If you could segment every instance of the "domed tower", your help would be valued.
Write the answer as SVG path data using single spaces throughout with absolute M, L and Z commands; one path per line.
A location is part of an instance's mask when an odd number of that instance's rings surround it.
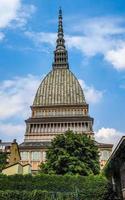
M 43 148 L 47 149 L 47 145 L 49 145 L 52 139 L 58 134 L 62 134 L 68 130 L 72 130 L 77 133 L 84 134 L 89 135 L 87 136 L 93 137 L 93 118 L 90 117 L 88 113 L 88 105 L 86 102 L 84 94 L 82 89 L 77 79 L 74 75 L 70 70 L 68 60 L 68 53 L 66 49 L 65 44 L 63 29 L 62 18 L 62 11 L 60 8 L 59 12 L 58 33 L 56 44 L 56 48 L 54 52 L 54 61 L 52 65 L 52 69 L 43 80 L 40 85 L 38 89 L 32 106 L 31 105 L 32 112 L 32 116 L 26 120 L 26 131 L 25 136 L 24 143 L 20 145 L 21 151 L 23 151 L 23 147 L 27 149 L 27 153 L 32 148 L 36 148 L 38 153 L 38 148 Z
M 37 91 L 32 107 L 31 106 L 32 112 L 32 117 L 25 121 L 27 126 L 25 137 L 25 142 L 42 141 L 51 141 L 57 134 L 61 134 L 65 132 L 65 131 L 69 129 L 79 133 L 87 134 L 91 136 L 93 133 L 92 129 L 93 119 L 89 117 L 88 112 L 88 104 L 86 103 L 83 91 L 77 79 L 71 71 L 70 72 L 68 61 L 68 55 L 67 51 L 65 47 L 65 43 L 63 31 L 62 16 L 62 12 L 60 8 L 59 12 L 59 16 L 58 33 L 56 49 L 54 52 L 54 61 L 52 67 L 52 69 L 43 80 L 40 85 Z

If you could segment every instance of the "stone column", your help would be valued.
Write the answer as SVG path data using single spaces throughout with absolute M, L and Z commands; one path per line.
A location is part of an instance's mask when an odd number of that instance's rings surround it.
M 35 131 L 35 124 L 33 124 L 33 134 Z
M 46 131 L 48 134 L 48 124 L 46 124 Z
M 52 134 L 53 130 L 53 124 L 50 124 L 50 131 Z
M 34 131 L 36 134 L 37 130 L 37 124 L 35 124 L 35 131 Z
M 45 131 L 45 124 L 43 124 L 43 134 Z
M 42 125 L 38 124 L 38 133 L 40 133 L 40 126 Z

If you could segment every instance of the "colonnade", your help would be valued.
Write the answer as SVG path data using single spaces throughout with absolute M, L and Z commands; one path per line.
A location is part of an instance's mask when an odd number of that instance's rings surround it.
M 75 132 L 91 131 L 92 127 L 91 122 L 77 122 L 73 123 L 75 122 L 70 123 L 66 122 L 68 123 L 52 123 L 36 124 L 27 124 L 27 133 L 62 133 L 69 129 L 74 131 Z

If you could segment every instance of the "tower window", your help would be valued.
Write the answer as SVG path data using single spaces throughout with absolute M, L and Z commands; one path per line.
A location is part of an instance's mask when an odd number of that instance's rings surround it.
M 40 161 L 40 152 L 32 152 L 31 156 L 33 161 Z
M 29 152 L 21 152 L 21 158 L 23 161 L 27 161 L 29 158 Z

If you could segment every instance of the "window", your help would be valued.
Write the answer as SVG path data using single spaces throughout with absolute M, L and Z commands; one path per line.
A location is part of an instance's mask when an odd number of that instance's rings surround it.
M 101 152 L 101 160 L 108 160 L 108 159 L 110 156 L 111 152 L 107 150 L 105 150 Z
M 35 161 L 40 161 L 40 152 L 32 152 L 31 156 L 32 154 L 32 160 Z
M 29 152 L 21 152 L 21 159 L 24 160 L 28 160 L 29 158 Z
M 0 150 L 4 150 L 5 148 L 6 147 L 1 145 L 0 148 Z

